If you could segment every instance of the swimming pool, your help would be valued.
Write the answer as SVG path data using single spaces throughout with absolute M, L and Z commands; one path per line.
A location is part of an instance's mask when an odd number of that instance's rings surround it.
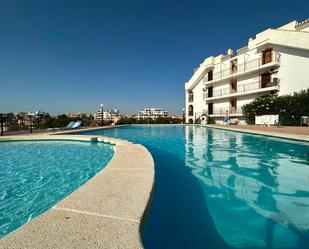
M 103 135 L 125 139 L 142 144 L 149 149 L 154 158 L 156 172 L 154 193 L 149 212 L 142 231 L 142 238 L 145 248 L 279 248 L 283 249 L 292 248 L 309 248 L 309 144 L 290 140 L 195 126 L 174 126 L 162 125 L 150 126 L 131 126 L 82 132 L 78 134 Z
M 47 210 L 87 181 L 108 164 L 114 153 L 113 146 L 108 144 L 102 143 L 70 141 L 21 141 L 19 142 L 0 142 L 0 238 L 31 220 L 31 219 Z

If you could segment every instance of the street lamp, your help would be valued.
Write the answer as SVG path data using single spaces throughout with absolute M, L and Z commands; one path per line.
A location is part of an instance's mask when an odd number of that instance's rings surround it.
M 0 121 L 1 131 L 0 135 L 3 136 L 3 122 L 4 122 L 3 118 L 3 114 L 1 112 L 0 117 Z
M 103 120 L 104 114 L 103 109 L 104 111 L 103 107 L 104 109 L 104 104 L 100 104 L 101 108 L 101 126 L 103 126 Z

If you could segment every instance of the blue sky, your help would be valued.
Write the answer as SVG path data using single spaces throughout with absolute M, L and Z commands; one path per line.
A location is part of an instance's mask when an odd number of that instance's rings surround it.
M 272 1 L 268 0 L 246 1 L 137 1 L 115 0 L 107 1 L 55 0 L 51 1 L 1 0 L 0 19 L 0 112 L 36 111 L 41 110 L 54 114 L 74 111 L 91 112 L 96 110 L 102 102 L 108 108 L 118 108 L 123 112 L 134 112 L 145 107 L 164 107 L 172 113 L 180 113 L 184 105 L 184 83 L 191 77 L 194 68 L 198 66 L 204 58 L 226 52 L 227 48 L 236 49 L 246 45 L 248 38 L 270 27 L 275 28 L 293 20 L 300 21 L 309 17 L 309 1 Z

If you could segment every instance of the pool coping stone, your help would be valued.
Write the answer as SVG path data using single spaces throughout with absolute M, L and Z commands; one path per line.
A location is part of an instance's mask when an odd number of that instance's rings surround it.
M 113 158 L 101 171 L 79 188 L 42 214 L 0 239 L 0 248 L 80 248 L 143 248 L 140 232 L 147 209 L 152 195 L 154 180 L 154 162 L 151 154 L 144 146 L 124 140 L 102 136 L 63 134 L 38 134 L 22 136 L 23 135 L 0 137 L 0 141 L 43 141 L 62 140 L 96 142 L 106 142 L 115 145 Z

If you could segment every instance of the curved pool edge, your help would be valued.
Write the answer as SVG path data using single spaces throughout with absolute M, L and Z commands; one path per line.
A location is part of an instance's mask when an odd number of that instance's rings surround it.
M 94 141 L 114 144 L 115 154 L 108 164 L 90 180 L 47 211 L 32 220 L 4 237 L 0 241 L 0 248 L 124 248 L 143 248 L 141 237 L 141 228 L 151 200 L 154 182 L 154 161 L 149 151 L 143 146 L 139 144 L 134 144 L 129 141 L 99 136 L 77 135 L 29 135 L 27 136 L 13 136 L 0 138 L 0 141 L 58 140 Z

